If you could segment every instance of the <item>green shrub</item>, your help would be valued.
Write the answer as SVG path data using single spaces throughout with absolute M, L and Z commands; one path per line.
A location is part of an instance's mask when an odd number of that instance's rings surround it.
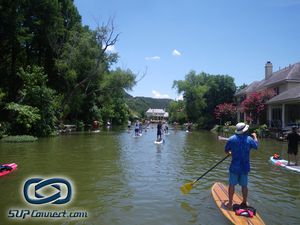
M 25 135 L 19 135 L 15 136 L 8 136 L 0 140 L 3 142 L 17 143 L 22 142 L 33 142 L 38 140 L 38 138 L 33 136 Z
M 77 131 L 84 131 L 84 126 L 85 126 L 84 122 L 80 121 L 78 121 L 77 124 Z

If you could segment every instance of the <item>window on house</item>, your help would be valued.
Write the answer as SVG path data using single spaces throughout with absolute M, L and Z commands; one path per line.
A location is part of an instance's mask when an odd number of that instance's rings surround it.
M 244 113 L 240 112 L 239 114 L 241 115 L 239 115 L 240 121 L 238 122 L 244 122 Z
M 281 112 L 282 112 L 281 108 L 273 108 L 272 111 L 272 120 L 281 120 L 282 119 L 281 116 Z
M 281 122 L 282 116 L 282 109 L 280 108 L 273 108 L 272 111 L 272 117 L 271 126 L 274 127 L 281 127 L 282 121 Z
M 277 95 L 279 94 L 279 87 L 276 87 L 273 89 L 276 96 Z

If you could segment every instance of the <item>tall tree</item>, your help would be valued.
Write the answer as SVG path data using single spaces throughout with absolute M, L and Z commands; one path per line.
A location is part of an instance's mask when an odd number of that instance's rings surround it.
M 197 75 L 194 70 L 192 71 L 186 76 L 184 81 L 174 81 L 173 87 L 177 87 L 178 93 L 183 93 L 184 100 L 186 113 L 190 120 L 198 123 L 202 127 L 208 128 L 212 126 L 215 122 L 213 115 L 214 115 L 214 110 L 217 105 L 226 102 L 232 102 L 235 91 L 235 86 L 233 78 L 227 75 L 213 75 L 207 74 L 203 72 Z
M 9 1 L 1 0 L 0 3 L 0 61 L 0 87 L 7 93 L 6 97 L 10 100 L 14 100 L 20 85 L 20 80 L 17 74 L 17 69 L 22 63 L 22 47 L 26 38 L 26 27 L 22 26 L 24 19 L 24 15 L 26 6 L 26 0 L 21 0 Z
M 202 81 L 201 77 L 197 75 L 196 75 L 195 71 L 191 71 L 190 73 L 185 76 L 185 80 L 174 81 L 173 86 L 173 88 L 177 88 L 177 90 L 179 94 L 183 93 L 183 96 L 185 104 L 185 110 L 188 118 L 187 119 L 192 121 L 195 122 L 202 116 L 202 112 L 205 108 L 207 105 L 206 101 L 204 97 L 205 93 L 207 92 L 208 88 Z
M 1 96 L 0 109 L 0 120 L 10 121 L 16 129 L 18 124 L 14 124 L 13 118 L 26 121 L 22 125 L 30 124 L 30 129 L 23 129 L 24 131 L 33 133 L 37 132 L 41 135 L 47 135 L 53 130 L 57 119 L 66 119 L 70 121 L 82 120 L 89 121 L 94 118 L 114 120 L 118 123 L 125 122 L 127 115 L 128 109 L 124 102 L 123 95 L 125 90 L 129 90 L 136 82 L 136 76 L 129 70 L 111 69 L 112 65 L 117 62 L 118 55 L 109 51 L 109 47 L 114 45 L 118 41 L 119 34 L 115 32 L 113 20 L 109 20 L 107 24 L 100 25 L 94 30 L 81 26 L 81 18 L 72 0 L 18 0 L 12 1 L 0 0 L 0 83 Z M 39 84 L 33 84 L 30 77 L 35 78 Z

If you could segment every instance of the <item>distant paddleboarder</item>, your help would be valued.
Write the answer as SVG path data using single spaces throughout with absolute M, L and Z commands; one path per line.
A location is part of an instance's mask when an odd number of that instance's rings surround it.
M 138 136 L 139 134 L 139 123 L 138 119 L 135 123 L 135 136 Z
M 162 124 L 160 120 L 159 121 L 157 125 L 157 141 L 159 141 L 163 138 L 161 137 L 162 131 Z

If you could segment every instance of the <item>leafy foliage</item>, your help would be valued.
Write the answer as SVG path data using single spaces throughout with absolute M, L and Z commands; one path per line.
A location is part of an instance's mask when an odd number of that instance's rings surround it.
M 172 122 L 176 122 L 182 124 L 187 121 L 187 116 L 184 109 L 184 101 L 180 100 L 178 101 L 172 101 L 168 109 L 170 117 L 169 120 Z
M 234 93 L 236 89 L 233 78 L 227 75 L 212 75 L 204 73 L 196 74 L 195 70 L 190 72 L 190 73 L 186 75 L 185 80 L 174 81 L 173 88 L 177 89 L 178 93 L 183 93 L 184 102 L 186 115 L 187 115 L 187 120 L 198 123 L 200 127 L 208 128 L 212 127 L 215 122 L 213 115 L 215 107 L 219 104 L 226 102 L 232 102 Z
M 0 120 L 12 123 L 11 133 L 27 133 L 42 136 L 50 135 L 58 123 L 82 121 L 89 123 L 95 119 L 102 120 L 110 120 L 116 123 L 122 123 L 127 120 L 129 110 L 124 99 L 124 92 L 131 89 L 136 83 L 134 74 L 129 70 L 111 69 L 111 66 L 117 62 L 119 56 L 106 50 L 117 42 L 119 34 L 115 34 L 113 23 L 111 20 L 93 30 L 81 25 L 81 18 L 72 0 L 43 0 L 39 1 L 31 0 L 18 0 L 14 1 L 0 1 L 0 33 L 0 112 Z
M 216 119 L 220 120 L 220 124 L 221 124 L 226 121 L 234 121 L 235 119 L 237 110 L 235 105 L 232 103 L 223 103 L 218 105 L 217 105 L 214 112 Z
M 246 114 L 246 118 L 249 123 L 256 122 L 258 121 L 261 116 L 265 113 L 266 109 L 266 101 L 275 95 L 274 91 L 272 90 L 268 90 L 267 88 L 267 90 L 260 92 L 255 92 L 249 95 L 241 104 L 243 108 L 243 112 L 247 113 Z
M 9 110 L 13 112 L 13 117 L 15 120 L 14 124 L 15 124 L 16 127 L 15 130 L 21 132 L 27 133 L 37 121 L 41 119 L 38 108 L 26 105 L 22 105 L 15 103 L 12 102 L 7 104 L 6 109 Z

